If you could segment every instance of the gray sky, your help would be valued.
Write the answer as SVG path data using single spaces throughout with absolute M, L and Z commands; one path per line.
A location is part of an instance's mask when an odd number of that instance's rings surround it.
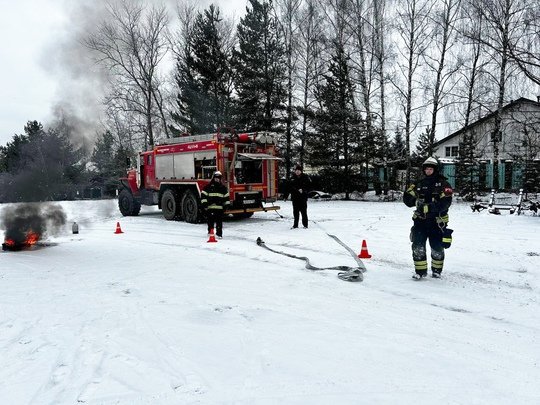
M 97 119 L 93 102 L 76 98 L 81 96 L 80 85 L 85 73 L 81 65 L 77 66 L 77 62 L 82 62 L 77 53 L 76 36 L 80 34 L 80 20 L 81 10 L 85 10 L 84 5 L 104 5 L 104 0 L 0 0 L 0 145 L 4 145 L 13 138 L 13 135 L 23 133 L 24 126 L 28 120 L 37 120 L 46 125 L 54 116 L 56 106 L 61 105 L 68 109 L 78 109 L 78 115 L 93 119 Z M 212 2 L 218 5 L 226 15 L 242 16 L 248 0 L 216 0 Z M 73 69 L 64 69 L 68 60 L 72 61 Z M 198 4 L 210 4 L 209 0 L 201 0 Z M 87 87 L 93 87 L 93 82 L 89 81 Z
M 48 0 L 44 1 L 34 0 L 0 0 L 0 87 L 1 91 L 0 106 L 0 144 L 3 145 L 12 138 L 15 133 L 22 133 L 25 123 L 30 119 L 44 121 L 50 116 L 50 109 L 54 99 L 56 90 L 55 79 L 44 68 L 41 62 L 44 57 L 43 51 L 49 47 L 49 41 L 62 35 L 62 29 L 66 16 L 62 13 L 61 0 Z

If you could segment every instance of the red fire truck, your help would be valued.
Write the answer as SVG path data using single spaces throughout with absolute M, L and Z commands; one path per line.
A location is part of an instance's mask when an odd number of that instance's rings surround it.
M 118 197 L 119 208 L 123 216 L 137 216 L 142 205 L 158 205 L 167 220 L 182 220 L 192 223 L 200 222 L 203 215 L 200 202 L 201 191 L 210 181 L 214 172 L 219 169 L 223 175 L 223 180 L 229 191 L 231 204 L 226 213 L 242 217 L 250 217 L 254 212 L 276 210 L 281 207 L 272 205 L 277 199 L 278 171 L 278 163 L 281 159 L 276 156 L 276 133 L 219 133 L 200 135 L 186 135 L 169 139 L 150 150 L 139 153 L 137 167 L 128 170 L 127 177 L 120 179 L 121 186 Z

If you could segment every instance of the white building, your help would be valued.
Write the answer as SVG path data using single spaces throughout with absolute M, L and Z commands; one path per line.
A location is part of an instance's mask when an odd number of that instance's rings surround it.
M 507 189 L 521 187 L 519 183 L 522 170 L 522 164 L 526 161 L 538 161 L 540 157 L 540 102 L 521 98 L 511 102 L 503 107 L 501 113 L 501 132 L 498 138 L 498 148 L 499 186 L 494 188 Z M 487 189 L 492 187 L 494 152 L 494 145 L 497 138 L 494 131 L 497 112 L 495 111 L 453 133 L 434 144 L 434 154 L 446 166 L 451 166 L 459 156 L 459 147 L 466 134 L 472 134 L 475 140 L 478 159 L 483 175 L 481 181 Z M 446 175 L 452 180 L 452 167 L 446 167 Z

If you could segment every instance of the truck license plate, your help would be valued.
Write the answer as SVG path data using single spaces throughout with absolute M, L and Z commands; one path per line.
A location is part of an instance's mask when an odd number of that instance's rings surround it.
M 247 200 L 248 199 L 244 200 L 244 204 L 251 204 L 255 203 L 255 199 L 254 201 L 253 199 Z

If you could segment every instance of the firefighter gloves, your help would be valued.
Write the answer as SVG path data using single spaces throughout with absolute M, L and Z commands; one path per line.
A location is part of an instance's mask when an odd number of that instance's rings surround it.
M 421 199 L 417 199 L 416 204 L 416 211 L 420 214 L 425 215 L 431 212 L 437 211 L 437 207 L 436 203 L 426 203 Z
M 420 214 L 427 214 L 429 211 L 429 205 L 425 203 L 423 199 L 417 199 L 416 204 L 416 211 Z

